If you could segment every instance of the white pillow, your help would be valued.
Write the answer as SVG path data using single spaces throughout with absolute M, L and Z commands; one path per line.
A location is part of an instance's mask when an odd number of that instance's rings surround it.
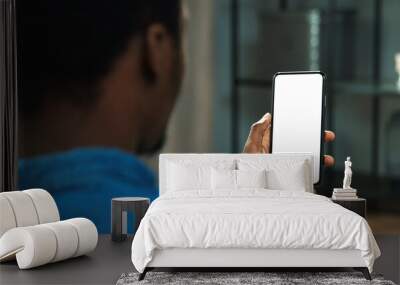
M 267 189 L 302 191 L 313 192 L 312 175 L 311 162 L 309 159 L 303 160 L 305 159 L 289 158 L 266 158 L 242 159 L 238 160 L 238 166 L 239 170 L 266 170 Z
M 178 191 L 207 189 L 211 188 L 211 167 L 195 166 L 188 166 L 172 163 L 167 164 L 169 168 L 168 170 L 167 187 L 169 191 Z
M 310 173 L 309 165 L 306 162 L 291 164 L 290 167 L 283 167 L 276 169 L 271 169 L 266 171 L 267 188 L 274 190 L 285 190 L 296 191 L 313 192 L 313 188 L 311 179 L 311 175 L 307 175 Z
M 212 168 L 211 174 L 212 178 L 211 180 L 212 182 L 212 189 L 215 190 L 221 189 L 230 190 L 235 190 L 236 188 L 236 170 L 224 169 L 218 169 Z
M 267 188 L 266 174 L 266 170 L 253 170 L 249 171 L 245 170 L 229 170 L 215 169 L 213 168 L 211 173 L 212 189 L 215 190 L 236 190 L 242 188 Z
M 267 183 L 266 170 L 236 170 L 237 180 L 237 187 L 240 188 L 267 188 Z

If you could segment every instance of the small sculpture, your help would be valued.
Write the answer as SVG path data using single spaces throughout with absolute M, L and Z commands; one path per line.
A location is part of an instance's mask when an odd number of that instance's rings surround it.
M 344 176 L 343 183 L 343 188 L 335 188 L 333 189 L 332 198 L 334 200 L 353 200 L 358 198 L 357 193 L 357 189 L 355 189 L 351 187 L 352 177 L 352 166 L 351 157 L 347 157 L 346 161 L 344 162 L 345 166 Z
M 351 157 L 347 157 L 346 161 L 344 162 L 345 166 L 344 176 L 343 185 L 343 189 L 352 189 L 351 185 L 352 175 L 352 166 Z

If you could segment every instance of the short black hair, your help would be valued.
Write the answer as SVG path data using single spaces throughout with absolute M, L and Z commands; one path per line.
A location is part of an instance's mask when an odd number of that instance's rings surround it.
M 19 107 L 22 114 L 31 114 L 39 109 L 42 101 L 47 96 L 59 96 L 79 102 L 87 102 L 97 95 L 96 88 L 97 83 L 107 74 L 115 60 L 127 47 L 131 39 L 144 33 L 149 25 L 156 22 L 164 25 L 176 41 L 180 41 L 180 0 L 17 0 L 17 9 L 18 67 L 19 79 Z

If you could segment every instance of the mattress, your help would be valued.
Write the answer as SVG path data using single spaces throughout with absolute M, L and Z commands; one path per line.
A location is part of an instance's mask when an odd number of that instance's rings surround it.
M 168 192 L 155 200 L 142 220 L 132 243 L 132 261 L 137 271 L 142 272 L 148 263 L 153 259 L 155 250 L 174 248 L 197 248 L 202 249 L 215 248 L 278 249 L 306 249 L 359 250 L 367 267 L 372 272 L 374 260 L 379 257 L 380 252 L 369 226 L 364 218 L 334 203 L 326 197 L 306 192 L 257 189 L 246 189 L 244 190 L 200 195 L 195 191 Z

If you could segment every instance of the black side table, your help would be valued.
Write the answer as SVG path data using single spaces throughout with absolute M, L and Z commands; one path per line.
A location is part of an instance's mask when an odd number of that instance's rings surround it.
M 333 202 L 338 204 L 345 208 L 350 210 L 365 218 L 366 218 L 366 199 L 362 198 L 356 198 L 354 199 L 348 200 L 332 199 Z
M 111 236 L 113 241 L 124 241 L 127 237 L 127 212 L 130 211 L 134 213 L 135 217 L 135 224 L 134 233 L 135 233 L 150 204 L 150 200 L 148 198 L 140 197 L 122 197 L 118 198 L 113 198 L 111 202 L 111 232 L 112 232 Z

